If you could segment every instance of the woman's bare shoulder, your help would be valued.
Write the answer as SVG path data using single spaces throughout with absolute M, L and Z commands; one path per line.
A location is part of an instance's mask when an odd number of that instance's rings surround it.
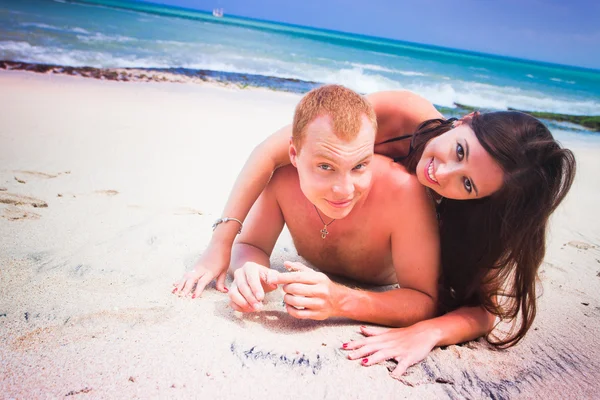
M 398 90 L 394 91 L 385 91 L 373 93 L 367 96 L 368 100 L 370 101 L 379 117 L 380 114 L 394 114 L 400 117 L 402 116 L 421 121 L 434 118 L 443 118 L 442 114 L 438 111 L 432 103 L 423 97 L 413 92 L 406 90 Z

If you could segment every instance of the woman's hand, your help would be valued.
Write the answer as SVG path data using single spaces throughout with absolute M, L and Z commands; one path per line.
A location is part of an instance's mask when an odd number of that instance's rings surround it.
M 179 293 L 180 296 L 188 296 L 193 290 L 192 298 L 199 297 L 210 282 L 216 278 L 216 289 L 226 294 L 228 290 L 225 286 L 225 282 L 230 261 L 231 253 L 231 247 L 223 247 L 212 244 L 209 245 L 196 263 L 192 271 L 187 272 L 179 282 L 174 284 L 175 287 L 171 293 Z
M 425 359 L 437 344 L 436 331 L 421 322 L 406 328 L 393 328 L 361 327 L 361 332 L 366 338 L 349 342 L 343 344 L 342 348 L 348 351 L 348 358 L 352 360 L 361 359 L 362 366 L 370 366 L 393 358 L 399 363 L 391 374 L 396 377 L 402 376 L 409 367 Z
M 339 313 L 337 305 L 338 295 L 341 289 L 340 285 L 335 284 L 324 274 L 313 270 L 298 262 L 289 262 L 285 261 L 284 266 L 291 272 L 287 273 L 279 273 L 273 270 L 268 277 L 268 282 L 275 285 L 279 284 L 283 284 L 284 300 L 288 314 L 299 319 L 303 319 L 324 320 Z

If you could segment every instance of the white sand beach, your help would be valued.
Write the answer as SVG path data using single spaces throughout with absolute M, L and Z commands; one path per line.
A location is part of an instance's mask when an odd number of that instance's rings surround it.
M 269 295 L 265 313 L 243 315 L 230 309 L 227 296 L 209 288 L 199 300 L 183 299 L 171 294 L 172 283 L 191 267 L 210 239 L 212 223 L 220 214 L 234 179 L 254 146 L 290 120 L 300 95 L 209 84 L 115 82 L 61 75 L 0 70 L 0 398 L 168 398 L 263 399 L 281 395 L 291 399 L 440 398 L 597 398 L 600 387 L 600 213 L 596 202 L 599 197 L 600 146 L 583 142 L 563 143 L 574 150 L 578 163 L 577 180 L 567 199 L 553 217 L 547 256 L 540 273 L 543 289 L 536 320 L 523 342 L 507 351 L 495 351 L 482 340 L 436 350 L 399 381 L 389 377 L 392 362 L 366 368 L 346 358 L 340 344 L 357 337 L 360 323 L 346 320 L 299 321 L 286 314 L 280 289 Z M 285 237 L 278 242 L 273 259 L 276 269 L 287 259 L 298 259 L 290 239 Z

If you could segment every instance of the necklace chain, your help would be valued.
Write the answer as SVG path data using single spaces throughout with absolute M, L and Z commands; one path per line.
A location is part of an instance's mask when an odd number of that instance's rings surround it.
M 324 225 L 323 229 L 320 230 L 321 235 L 322 239 L 325 239 L 329 232 L 328 233 L 327 227 L 332 224 L 335 220 L 336 219 L 331 219 L 333 220 L 328 223 L 325 223 L 319 212 L 319 211 L 315 205 L 313 205 L 316 211 L 319 218 Z

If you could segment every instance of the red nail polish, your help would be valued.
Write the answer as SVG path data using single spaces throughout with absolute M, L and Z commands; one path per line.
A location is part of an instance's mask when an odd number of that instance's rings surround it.
M 224 287 L 225 294 L 226 293 L 230 292 L 228 291 L 230 290 L 226 287 Z
M 343 346 L 342 346 L 345 350 L 347 348 L 348 344 L 349 343 L 343 343 Z
M 172 293 L 178 292 L 176 291 L 178 290 L 176 286 L 172 291 Z
M 195 299 L 196 298 L 196 294 L 195 293 L 192 295 L 192 299 Z
M 364 358 L 363 360 L 362 358 L 362 364 L 367 364 L 368 362 L 368 358 Z
M 366 326 L 363 325 L 359 327 L 362 329 L 366 329 Z

